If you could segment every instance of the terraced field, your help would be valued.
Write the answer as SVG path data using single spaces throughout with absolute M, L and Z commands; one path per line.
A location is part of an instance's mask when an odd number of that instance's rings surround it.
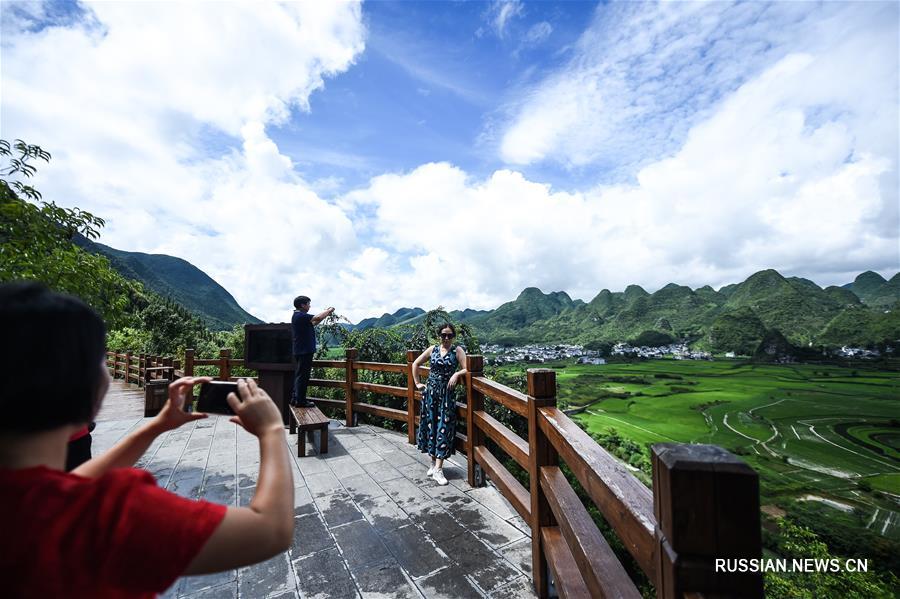
M 620 436 L 642 444 L 670 441 L 718 444 L 738 453 L 760 472 L 764 504 L 796 500 L 815 501 L 834 510 L 852 512 L 865 522 L 865 527 L 892 538 L 900 538 L 900 373 L 813 365 L 758 365 L 729 361 L 654 361 L 600 365 L 549 364 L 557 368 L 560 400 L 566 408 L 583 410 L 573 415 L 591 433 L 614 428 Z

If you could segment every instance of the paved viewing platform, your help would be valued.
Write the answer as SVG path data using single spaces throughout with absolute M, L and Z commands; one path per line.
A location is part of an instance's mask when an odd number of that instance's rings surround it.
M 531 579 L 531 544 L 528 527 L 491 483 L 475 490 L 467 485 L 465 455 L 456 453 L 444 467 L 449 484 L 441 487 L 424 475 L 430 459 L 408 443 L 406 435 L 371 426 L 346 427 L 332 420 L 329 430 L 329 452 L 318 456 L 315 446 L 307 444 L 307 458 L 296 457 L 297 437 L 285 431 L 285 441 L 292 457 L 295 513 L 294 540 L 289 550 L 263 563 L 218 574 L 181 578 L 162 596 L 168 598 L 255 597 L 385 597 L 488 597 L 505 598 L 534 597 Z M 213 416 L 160 436 L 137 465 L 151 472 L 161 486 L 188 498 L 200 498 L 231 505 L 247 505 L 254 494 L 259 464 L 258 440 L 221 416 Z M 142 421 L 143 393 L 133 394 L 117 380 L 101 412 L 94 436 L 94 455 L 100 454 Z

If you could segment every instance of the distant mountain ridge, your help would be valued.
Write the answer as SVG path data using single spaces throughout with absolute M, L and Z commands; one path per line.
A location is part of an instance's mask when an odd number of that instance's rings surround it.
M 230 293 L 200 269 L 183 259 L 166 255 L 123 251 L 79 237 L 74 242 L 88 251 L 106 256 L 114 268 L 125 277 L 141 282 L 148 289 L 173 300 L 199 317 L 211 330 L 227 330 L 236 325 L 261 323 L 262 321 L 244 310 Z
M 823 288 L 808 279 L 783 276 L 773 269 L 756 272 L 743 282 L 724 286 L 717 291 L 707 285 L 696 289 L 671 283 L 651 294 L 634 284 L 619 293 L 604 288 L 589 302 L 573 300 L 564 291 L 545 293 L 534 287 L 525 288 L 515 300 L 488 311 L 463 310 L 449 313 L 456 321 L 469 323 L 482 341 L 505 344 L 572 342 L 586 344 L 634 339 L 648 331 L 664 333 L 675 338 L 687 338 L 700 346 L 715 350 L 751 354 L 770 330 L 778 331 L 793 344 L 858 345 L 900 340 L 900 272 L 888 280 L 871 271 L 864 272 L 848 285 Z M 394 313 L 364 320 L 354 327 L 394 326 L 419 321 L 425 312 L 420 308 L 403 308 Z

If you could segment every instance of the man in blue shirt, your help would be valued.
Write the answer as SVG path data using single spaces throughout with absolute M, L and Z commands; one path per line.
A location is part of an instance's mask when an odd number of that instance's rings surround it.
M 312 303 L 309 297 L 301 295 L 295 298 L 294 303 L 295 310 L 292 317 L 293 356 L 295 369 L 294 374 L 294 385 L 291 405 L 302 407 L 315 407 L 314 403 L 308 400 L 306 395 L 312 364 L 313 356 L 316 349 L 316 337 L 314 327 L 328 316 L 333 313 L 335 309 L 331 307 L 314 316 L 308 314 Z

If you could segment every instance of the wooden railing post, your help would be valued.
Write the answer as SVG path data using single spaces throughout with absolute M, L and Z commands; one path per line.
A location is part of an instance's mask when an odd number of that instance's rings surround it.
M 558 455 L 539 426 L 538 415 L 539 407 L 556 406 L 556 382 L 555 371 L 548 369 L 527 369 L 529 465 L 532 553 L 532 566 L 534 584 L 538 596 L 543 599 L 549 596 L 549 574 L 542 541 L 541 528 L 555 525 L 553 514 L 540 484 L 540 470 L 543 466 L 558 465 Z
M 130 368 L 131 352 L 127 350 L 124 355 L 124 360 L 125 364 L 124 369 L 125 372 L 124 377 L 126 385 L 130 384 Z
M 718 446 L 663 443 L 652 446 L 653 489 L 654 509 L 657 525 L 657 597 L 664 599 L 680 598 L 687 592 L 716 596 L 759 598 L 764 596 L 762 575 L 750 573 L 729 573 L 723 569 L 717 572 L 715 560 L 756 559 L 761 558 L 761 536 L 758 474 L 740 459 Z
M 356 391 L 353 387 L 357 377 L 353 364 L 357 360 L 358 354 L 358 350 L 350 348 L 345 350 L 346 370 L 345 377 L 346 391 L 345 389 L 346 406 L 345 410 L 346 422 L 346 426 L 350 427 L 355 426 L 355 417 L 353 406 L 356 396 Z
M 195 351 L 192 347 L 185 350 L 185 354 L 184 373 L 186 377 L 190 377 L 194 376 L 194 367 Z
M 407 366 L 407 415 L 408 437 L 408 444 L 416 444 L 416 426 L 415 419 L 417 411 L 417 402 L 415 397 L 416 389 L 414 382 L 413 369 L 413 363 L 419 354 L 414 350 L 407 350 L 406 354 Z
M 173 357 L 165 357 L 161 359 L 162 363 L 162 366 L 169 368 L 173 366 Z M 174 380 L 174 374 L 172 370 L 167 370 L 169 371 L 165 371 L 168 375 L 168 380 L 170 381 Z
M 468 483 L 471 487 L 484 486 L 484 475 L 482 469 L 475 461 L 475 447 L 485 445 L 484 432 L 479 429 L 475 420 L 475 412 L 484 410 L 484 395 L 473 388 L 473 377 L 483 376 L 483 355 L 468 355 L 466 368 L 468 372 L 466 379 L 467 410 L 466 414 L 467 440 L 467 469 Z
M 231 348 L 220 348 L 219 365 L 219 373 L 218 380 L 228 381 L 230 378 L 230 365 L 229 361 L 231 354 Z
M 139 386 L 143 387 L 146 382 L 146 353 L 139 353 L 139 369 L 138 373 L 139 377 Z

